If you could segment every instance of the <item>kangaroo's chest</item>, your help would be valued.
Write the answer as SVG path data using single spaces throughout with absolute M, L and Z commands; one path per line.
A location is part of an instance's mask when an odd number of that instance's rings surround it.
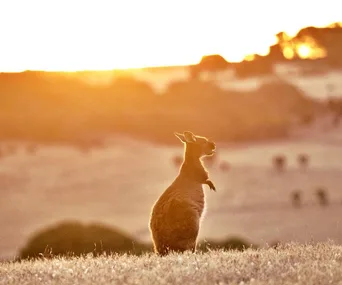
M 184 188 L 185 191 L 183 192 L 185 197 L 184 197 L 201 216 L 205 206 L 205 199 L 204 194 L 203 187 L 201 184 L 197 184 L 191 185 L 191 183 L 185 190 Z

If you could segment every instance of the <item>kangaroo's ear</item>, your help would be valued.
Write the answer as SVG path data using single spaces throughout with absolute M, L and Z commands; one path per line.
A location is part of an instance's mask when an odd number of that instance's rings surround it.
M 186 143 L 186 140 L 184 135 L 176 132 L 174 132 L 174 134 L 181 142 Z
M 189 131 L 185 131 L 184 133 L 184 137 L 186 141 L 186 142 L 190 143 L 194 143 L 196 142 L 196 138 L 194 134 L 193 133 Z

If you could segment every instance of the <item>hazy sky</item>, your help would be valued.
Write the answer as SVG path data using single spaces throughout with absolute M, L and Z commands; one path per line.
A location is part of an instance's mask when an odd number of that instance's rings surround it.
M 27 69 L 60 70 L 105 69 L 137 67 L 161 65 L 174 65 L 194 63 L 198 62 L 203 54 L 221 53 L 227 60 L 238 61 L 248 54 L 255 53 L 267 53 L 269 45 L 275 43 L 275 34 L 280 31 L 286 31 L 293 34 L 303 26 L 314 25 L 325 25 L 338 21 L 342 22 L 342 14 L 338 0 L 313 1 L 307 0 L 290 0 L 286 1 L 268 0 L 208 1 L 172 0 L 120 0 L 67 0 L 0 0 L 0 71 L 18 71 Z

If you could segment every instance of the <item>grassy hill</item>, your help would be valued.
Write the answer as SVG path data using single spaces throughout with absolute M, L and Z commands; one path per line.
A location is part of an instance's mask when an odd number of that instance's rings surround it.
M 203 254 L 194 254 L 170 255 L 162 258 L 153 254 L 145 255 L 140 257 L 124 255 L 118 255 L 94 257 L 90 255 L 79 258 L 42 260 L 6 263 L 0 263 L 0 284 L 12 285 L 17 284 L 58 284 L 62 285 L 71 284 L 185 284 L 310 284 L 341 284 L 342 276 L 342 247 L 329 242 L 325 243 L 301 245 L 292 243 L 276 248 L 253 250 L 249 249 L 243 252 L 235 251 L 214 251 Z

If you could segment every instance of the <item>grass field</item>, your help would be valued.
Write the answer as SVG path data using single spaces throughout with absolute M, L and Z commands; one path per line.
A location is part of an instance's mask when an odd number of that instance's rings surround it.
M 7 263 L 0 264 L 0 284 L 18 284 L 22 285 L 31 284 L 85 284 L 214 284 L 308 284 L 312 285 L 319 284 L 342 284 L 342 247 L 330 242 L 325 243 L 309 244 L 304 245 L 292 243 L 280 246 L 276 249 L 271 248 L 255 250 L 247 250 L 243 252 L 233 251 L 214 251 L 204 254 L 176 254 L 163 257 L 159 257 L 153 254 L 137 257 L 125 255 L 119 255 L 95 257 L 90 255 L 80 258 L 43 260 Z

